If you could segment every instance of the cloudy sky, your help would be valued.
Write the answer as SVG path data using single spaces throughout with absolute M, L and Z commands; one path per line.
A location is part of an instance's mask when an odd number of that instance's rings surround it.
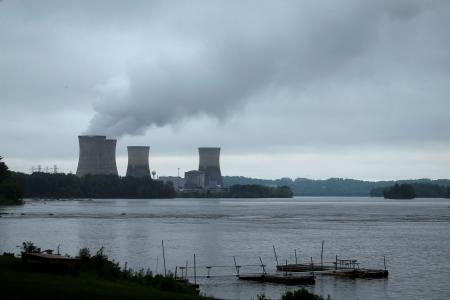
M 339 177 L 375 180 L 409 178 L 450 178 L 450 1 L 382 0 L 218 1 L 37 1 L 1 0 L 0 6 L 0 153 L 12 170 L 29 172 L 32 166 L 58 166 L 63 172 L 75 172 L 78 158 L 78 134 L 103 134 L 118 138 L 117 155 L 119 173 L 124 174 L 127 162 L 126 145 L 151 145 L 150 167 L 162 175 L 171 175 L 198 167 L 197 146 L 218 146 L 222 148 L 221 166 L 223 175 L 241 175 L 261 178 L 298 177 L 318 178 Z

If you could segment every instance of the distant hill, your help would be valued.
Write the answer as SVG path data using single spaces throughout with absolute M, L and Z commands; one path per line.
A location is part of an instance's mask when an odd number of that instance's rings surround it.
M 333 178 L 322 180 L 315 180 L 304 178 L 297 178 L 293 180 L 289 178 L 284 178 L 273 180 L 263 179 L 259 179 L 237 176 L 223 176 L 225 186 L 230 186 L 236 184 L 254 184 L 272 186 L 287 186 L 291 188 L 295 196 L 376 196 L 382 197 L 384 189 L 398 183 L 398 184 L 407 183 L 411 184 L 413 183 L 432 184 L 445 187 L 450 186 L 450 180 L 446 179 L 433 180 L 427 179 L 404 180 L 394 181 L 367 181 L 351 179 Z M 374 190 L 373 194 L 370 193 Z

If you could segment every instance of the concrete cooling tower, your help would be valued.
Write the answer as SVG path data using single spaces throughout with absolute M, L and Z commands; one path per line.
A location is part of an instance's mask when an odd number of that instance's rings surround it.
M 84 135 L 78 137 L 79 141 L 79 160 L 76 175 L 80 177 L 84 176 L 88 174 L 95 175 L 118 175 L 116 163 L 116 139 L 106 139 L 106 136 L 92 135 Z
M 205 187 L 212 187 L 223 186 L 223 181 L 220 168 L 220 148 L 206 147 L 202 147 L 198 149 L 199 151 L 199 171 L 205 172 Z
M 149 160 L 149 153 L 150 147 L 146 146 L 127 146 L 128 154 L 128 165 L 126 175 L 128 177 L 146 177 L 146 176 L 150 177 Z

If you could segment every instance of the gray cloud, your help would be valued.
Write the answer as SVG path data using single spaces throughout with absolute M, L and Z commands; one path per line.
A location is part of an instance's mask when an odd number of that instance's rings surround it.
M 96 113 L 88 129 L 89 133 L 104 132 L 111 135 L 142 134 L 151 125 L 162 126 L 201 114 L 209 115 L 222 119 L 249 102 L 258 101 L 269 90 L 288 89 L 304 92 L 310 85 L 321 84 L 325 87 L 328 82 L 341 81 L 359 84 L 355 79 L 365 75 L 357 73 L 369 72 L 366 76 L 377 76 L 376 70 L 369 70 L 390 57 L 369 62 L 372 51 L 386 47 L 386 43 L 395 43 L 395 34 L 379 31 L 385 26 L 404 29 L 401 33 L 412 36 L 402 39 L 411 42 L 419 35 L 412 30 L 420 30 L 421 22 L 414 23 L 421 15 L 429 13 L 436 14 L 437 4 L 428 4 L 418 1 L 384 1 L 370 2 L 350 1 L 340 6 L 325 1 L 320 6 L 307 1 L 299 5 L 296 1 L 282 3 L 253 1 L 242 4 L 209 2 L 205 3 L 179 3 L 161 14 L 163 32 L 169 36 L 164 45 L 154 43 L 153 31 L 148 34 L 146 51 L 150 59 L 133 66 L 124 74 L 126 85 L 121 92 L 114 90 L 110 93 L 105 93 L 95 107 Z M 408 69 L 422 63 L 405 60 L 398 56 L 400 68 Z M 401 48 L 407 58 L 408 52 L 417 50 L 407 48 L 418 46 L 415 42 Z M 156 54 L 160 48 L 173 47 L 172 51 Z M 362 102 L 372 95 L 361 94 L 357 101 Z M 376 93 L 377 86 L 373 86 L 367 93 Z M 353 104 L 343 99 L 342 106 Z M 384 72 L 389 76 L 389 69 Z
M 450 5 L 448 1 L 398 0 L 348 1 L 151 1 L 116 2 L 106 1 L 0 1 L 0 103 L 3 115 L 0 136 L 4 155 L 36 161 L 40 158 L 76 161 L 77 142 L 75 136 L 82 132 L 120 136 L 118 154 L 124 156 L 126 143 L 150 143 L 158 154 L 184 155 L 199 145 L 222 145 L 228 153 L 292 153 L 308 149 L 316 153 L 374 145 L 391 149 L 420 149 L 421 143 L 428 145 L 421 156 L 426 160 L 431 144 L 449 146 L 450 44 L 450 36 L 447 32 L 450 25 Z M 441 163 L 443 170 L 450 162 Z

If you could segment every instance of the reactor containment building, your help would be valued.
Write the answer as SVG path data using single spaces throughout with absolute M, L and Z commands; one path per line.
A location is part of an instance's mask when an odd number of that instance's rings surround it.
M 78 136 L 79 142 L 79 159 L 76 174 L 79 178 L 89 174 L 94 175 L 118 175 L 116 163 L 116 139 L 107 139 L 106 136 L 98 135 L 82 135 Z
M 223 187 L 223 179 L 221 174 L 220 165 L 220 148 L 216 147 L 198 147 L 199 155 L 199 167 L 198 171 L 205 172 L 205 187 Z
M 128 163 L 126 175 L 128 177 L 150 177 L 149 159 L 149 155 L 150 147 L 148 146 L 127 146 L 128 154 Z

